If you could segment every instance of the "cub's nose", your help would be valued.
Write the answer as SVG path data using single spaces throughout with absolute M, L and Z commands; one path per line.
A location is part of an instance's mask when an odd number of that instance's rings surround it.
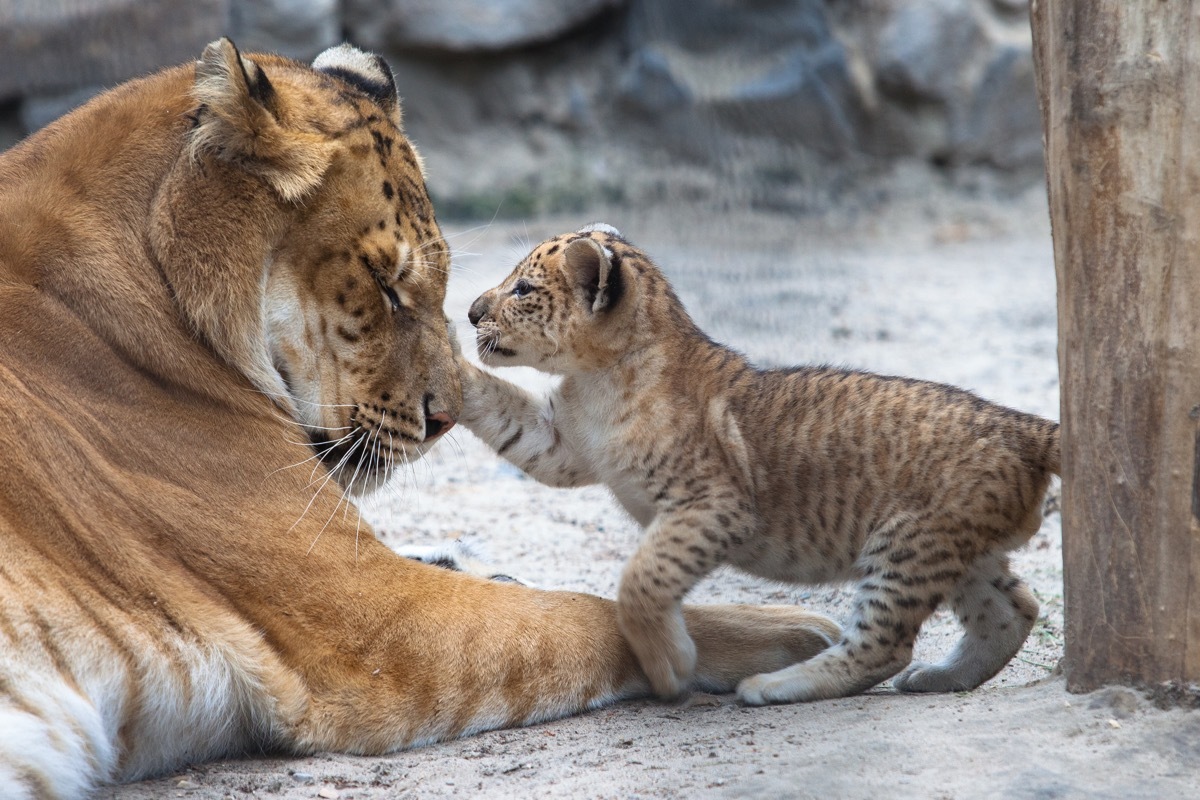
M 471 306 L 468 313 L 468 318 L 473 326 L 478 326 L 483 317 L 487 314 L 490 304 L 487 295 L 485 294 L 478 297 Z

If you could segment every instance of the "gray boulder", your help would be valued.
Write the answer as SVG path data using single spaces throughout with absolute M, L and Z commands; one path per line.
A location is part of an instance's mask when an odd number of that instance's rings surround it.
M 0 99 L 42 92 L 62 92 L 82 86 L 111 85 L 191 57 L 198 57 L 205 45 L 225 32 L 230 0 L 190 0 L 186 4 L 166 0 L 8 0 L 0 3 Z
M 341 42 L 341 25 L 338 0 L 239 0 L 231 4 L 229 32 L 242 51 L 272 52 L 308 62 L 324 49 Z
M 878 86 L 886 93 L 914 99 L 952 104 L 960 98 L 970 85 L 973 66 L 980 52 L 987 48 L 988 41 L 972 0 L 923 0 L 923 2 L 899 4 L 880 28 L 872 60 Z
M 588 21 L 604 10 L 622 5 L 623 0 L 343 0 L 344 21 L 351 40 L 368 49 L 378 50 L 415 48 L 456 52 L 497 51 L 550 41 Z
M 954 149 L 961 160 L 987 163 L 993 166 L 1011 170 L 1042 165 L 1043 156 L 1041 119 L 1037 99 L 1031 52 L 1028 47 L 1006 46 L 999 49 L 992 61 L 988 64 L 974 93 L 964 119 L 954 130 Z
M 87 86 L 65 92 L 41 94 L 24 98 L 20 104 L 19 113 L 20 125 L 24 131 L 35 131 L 86 102 L 96 95 L 104 91 L 104 87 L 96 86 Z
M 751 80 L 736 87 L 725 97 L 712 103 L 722 120 L 733 129 L 752 135 L 770 135 L 785 141 L 804 142 L 817 151 L 829 154 L 845 154 L 857 148 L 857 136 L 854 118 L 857 114 L 857 95 L 850 82 L 845 53 L 837 42 L 830 40 L 817 49 L 797 48 L 778 66 Z
M 618 100 L 636 113 L 657 115 L 689 106 L 693 100 L 691 91 L 678 80 L 671 70 L 670 64 L 663 54 L 651 48 L 643 48 L 634 53 L 618 84 Z
M 652 124 L 656 116 L 670 115 L 672 124 L 679 125 L 680 108 L 691 107 L 691 129 L 697 130 L 715 123 L 722 132 L 769 137 L 791 143 L 809 143 L 824 153 L 845 153 L 857 147 L 855 127 L 860 110 L 858 92 L 851 79 L 845 48 L 832 32 L 823 0 L 753 0 L 736 5 L 722 0 L 644 0 L 634 6 L 628 33 L 635 49 L 627 71 L 619 86 L 620 97 L 629 109 L 642 112 L 644 124 Z

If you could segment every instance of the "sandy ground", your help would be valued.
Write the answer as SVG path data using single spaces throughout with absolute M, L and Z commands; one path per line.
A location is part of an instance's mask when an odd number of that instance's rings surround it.
M 101 796 L 129 800 L 154 797 L 407 798 L 461 797 L 668 798 L 714 797 L 959 798 L 1164 798 L 1200 796 L 1200 714 L 1161 710 L 1126 688 L 1071 696 L 1053 671 L 1062 654 L 1061 520 L 1054 514 L 1013 562 L 1042 600 L 1042 616 L 1022 652 L 998 677 L 971 694 L 900 697 L 885 686 L 853 699 L 758 709 L 741 707 L 729 697 L 697 696 L 680 705 L 635 702 L 527 729 L 500 731 L 378 759 L 323 754 L 309 758 L 232 760 L 205 765 L 166 778 L 102 791 Z M 446 309 L 461 323 L 460 339 L 472 341 L 464 313 L 476 294 L 502 278 L 531 243 L 601 217 L 657 257 L 702 327 L 765 365 L 820 361 L 955 383 L 1007 404 L 1058 417 L 1054 276 L 1048 226 L 1037 190 L 1002 205 L 941 197 L 895 209 L 865 210 L 797 221 L 786 216 L 673 209 L 448 229 L 457 258 Z M 364 507 L 364 516 L 390 546 L 466 537 L 501 570 L 544 586 L 613 595 L 622 566 L 639 535 L 602 489 L 554 490 L 535 484 L 498 459 L 469 433 L 462 431 Z M 697 588 L 692 601 L 797 602 L 844 620 L 850 593 L 843 588 L 789 587 L 722 571 Z M 917 657 L 934 659 L 958 638 L 953 618 L 941 611 L 923 630 Z M 509 370 L 507 376 L 536 387 L 549 384 L 533 371 Z

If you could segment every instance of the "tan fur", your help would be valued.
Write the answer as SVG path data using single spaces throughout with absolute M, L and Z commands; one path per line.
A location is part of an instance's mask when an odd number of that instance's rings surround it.
M 722 562 L 770 579 L 808 583 L 857 581 L 856 611 L 842 639 L 813 660 L 743 681 L 738 694 L 749 703 L 810 700 L 856 693 L 894 676 L 902 691 L 947 691 L 973 688 L 998 672 L 1020 648 L 1036 618 L 1038 603 L 1008 568 L 1006 552 L 1024 543 L 1039 528 L 1041 503 L 1052 475 L 1060 470 L 1058 425 L 992 404 L 961 390 L 933 383 L 825 368 L 759 371 L 736 353 L 708 339 L 692 322 L 657 267 L 609 226 L 597 225 L 540 243 L 500 285 L 477 298 L 470 311 L 483 361 L 491 365 L 525 365 L 566 377 L 545 403 L 462 360 L 465 406 L 461 420 L 505 457 L 540 481 L 561 487 L 603 482 L 647 533 L 624 571 L 618 599 L 620 624 L 659 695 L 672 696 L 685 687 L 696 663 L 693 643 L 679 604 L 696 582 Z M 940 665 L 910 664 L 913 643 L 923 621 L 945 600 L 959 616 L 966 633 L 956 650 Z
M 389 70 L 371 55 L 328 51 L 324 73 L 281 57 L 241 55 L 225 40 L 209 46 L 198 65 L 172 69 L 112 90 L 0 156 L 0 436 L 5 445 L 0 497 L 0 784 L 6 797 L 76 797 L 100 783 L 164 772 L 191 761 L 256 750 L 378 752 L 578 711 L 649 688 L 617 628 L 614 604 L 592 597 L 491 582 L 400 558 L 375 540 L 342 493 L 379 486 L 398 462 L 419 457 L 458 416 L 462 397 L 442 309 L 450 257 L 430 207 L 416 156 L 404 136 Z M 686 612 L 701 649 L 696 684 L 727 689 L 754 671 L 782 666 L 819 650 L 831 623 L 804 613 L 723 607 Z M 369 66 L 356 84 L 355 63 Z

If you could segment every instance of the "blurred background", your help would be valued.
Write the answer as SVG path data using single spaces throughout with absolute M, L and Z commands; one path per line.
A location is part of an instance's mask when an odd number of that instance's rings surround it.
M 343 40 L 386 55 L 393 66 L 404 102 L 407 131 L 427 159 L 431 192 L 442 219 L 513 219 L 608 206 L 643 208 L 671 201 L 808 215 L 834 206 L 864 207 L 945 187 L 969 197 L 1001 200 L 1041 186 L 1041 133 L 1032 72 L 1027 0 L 0 0 L 0 149 L 94 95 L 128 78 L 197 57 L 207 42 L 227 34 L 245 51 L 265 50 L 304 60 Z

